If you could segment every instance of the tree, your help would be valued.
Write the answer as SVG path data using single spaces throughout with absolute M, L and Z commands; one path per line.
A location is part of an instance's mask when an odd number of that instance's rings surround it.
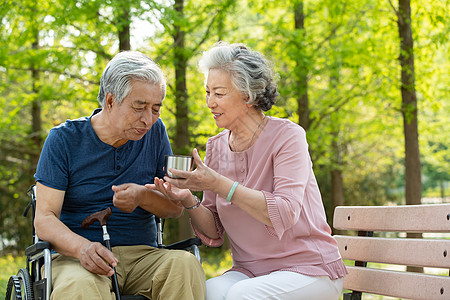
M 422 193 L 421 170 L 419 146 L 418 133 L 418 124 L 417 99 L 415 89 L 415 79 L 414 60 L 413 41 L 411 19 L 411 9 L 410 0 L 399 0 L 398 4 L 398 9 L 391 5 L 396 14 L 400 41 L 400 51 L 399 60 L 401 68 L 401 94 L 402 102 L 401 111 L 403 118 L 403 123 L 405 143 L 405 192 L 406 204 L 416 205 L 421 203 Z M 423 267 L 414 267 L 408 266 L 409 271 L 423 272 Z M 412 233 L 408 233 L 406 237 L 413 238 L 420 238 L 422 234 Z
M 407 204 L 421 204 L 422 185 L 421 180 L 421 170 L 419 144 L 418 137 L 418 123 L 417 100 L 415 89 L 415 81 L 414 58 L 413 41 L 411 23 L 411 13 L 410 0 L 399 0 L 399 7 L 396 11 L 400 42 L 400 52 L 399 59 L 401 67 L 401 86 L 402 106 L 401 111 L 403 118 L 403 122 L 405 142 L 405 195 Z

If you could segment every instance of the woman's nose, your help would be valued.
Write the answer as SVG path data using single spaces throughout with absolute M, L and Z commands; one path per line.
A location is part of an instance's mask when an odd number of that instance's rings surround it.
M 214 99 L 212 98 L 214 97 L 208 96 L 207 95 L 206 100 L 207 105 L 209 108 L 217 106 L 216 105 L 216 103 Z

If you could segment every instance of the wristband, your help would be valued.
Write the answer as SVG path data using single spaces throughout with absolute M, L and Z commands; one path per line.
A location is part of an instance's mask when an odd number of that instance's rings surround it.
M 196 202 L 193 206 L 189 207 L 185 207 L 186 210 L 189 210 L 194 209 L 200 206 L 201 202 L 197 196 L 193 195 L 196 201 Z
M 227 202 L 230 202 L 237 187 L 239 183 L 236 181 L 235 181 L 232 186 L 230 190 L 226 199 Z

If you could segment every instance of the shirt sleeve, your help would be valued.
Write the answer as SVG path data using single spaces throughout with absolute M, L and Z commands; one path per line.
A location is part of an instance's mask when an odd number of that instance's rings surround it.
M 34 177 L 35 177 L 36 182 L 38 181 L 44 185 L 59 190 L 66 190 L 68 185 L 68 158 L 66 150 L 66 145 L 57 128 L 53 128 L 50 132 L 44 144 L 38 163 L 36 172 Z
M 273 224 L 273 228 L 267 227 L 268 231 L 275 234 L 280 240 L 284 233 L 295 225 L 299 219 L 305 197 L 305 193 L 308 185 L 310 175 L 312 171 L 312 163 L 309 154 L 305 131 L 299 126 L 295 126 L 283 131 L 278 142 L 280 146 L 277 151 L 273 153 L 274 173 L 274 177 L 273 192 L 263 191 L 267 204 L 269 217 Z

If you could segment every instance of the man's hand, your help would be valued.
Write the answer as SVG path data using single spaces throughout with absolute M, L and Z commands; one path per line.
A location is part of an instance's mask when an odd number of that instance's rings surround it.
M 139 206 L 142 199 L 144 197 L 145 187 L 137 184 L 130 183 L 126 183 L 118 186 L 112 186 L 112 190 L 114 191 L 113 202 L 114 206 L 124 212 L 131 213 Z
M 80 250 L 79 255 L 79 259 L 82 266 L 89 271 L 96 274 L 103 275 L 112 276 L 114 273 L 113 267 L 117 266 L 118 261 L 112 252 L 98 242 L 87 242 Z

